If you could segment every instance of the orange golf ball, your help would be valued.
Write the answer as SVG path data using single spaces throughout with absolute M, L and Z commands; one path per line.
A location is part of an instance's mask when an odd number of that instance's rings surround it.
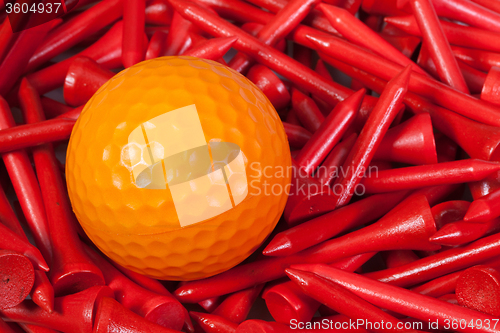
M 231 268 L 249 256 L 271 232 L 281 215 L 287 199 L 286 191 L 289 185 L 291 159 L 285 132 L 276 111 L 262 92 L 244 76 L 216 62 L 190 57 L 164 57 L 143 62 L 122 71 L 101 87 L 86 105 L 73 130 L 67 152 L 66 175 L 69 194 L 76 216 L 89 237 L 110 259 L 127 268 L 154 278 L 169 280 L 192 280 L 211 276 Z

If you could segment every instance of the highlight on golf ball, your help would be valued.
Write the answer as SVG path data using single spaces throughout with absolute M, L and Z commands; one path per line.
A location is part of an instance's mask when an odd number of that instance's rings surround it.
M 291 165 L 290 152 L 283 126 L 273 106 L 261 91 L 249 80 L 231 69 L 213 61 L 189 57 L 162 57 L 140 63 L 122 71 L 101 87 L 86 105 L 74 128 L 68 147 L 66 173 L 69 194 L 76 216 L 88 236 L 101 251 L 117 263 L 136 272 L 158 279 L 171 280 L 190 280 L 203 278 L 225 271 L 247 258 L 273 230 L 282 213 L 287 199 L 286 191 L 291 177 L 286 171 Z

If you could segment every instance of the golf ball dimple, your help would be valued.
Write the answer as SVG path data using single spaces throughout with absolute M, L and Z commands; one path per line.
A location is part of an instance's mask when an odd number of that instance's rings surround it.
M 280 217 L 287 199 L 286 190 L 290 181 L 289 169 L 291 162 L 287 139 L 279 117 L 271 104 L 260 90 L 244 76 L 216 62 L 190 57 L 164 57 L 143 62 L 122 71 L 101 87 L 87 104 L 74 127 L 68 147 L 66 173 L 69 195 L 77 218 L 90 239 L 111 259 L 127 268 L 154 278 L 169 280 L 192 280 L 206 277 L 225 271 L 247 258 L 271 232 Z

